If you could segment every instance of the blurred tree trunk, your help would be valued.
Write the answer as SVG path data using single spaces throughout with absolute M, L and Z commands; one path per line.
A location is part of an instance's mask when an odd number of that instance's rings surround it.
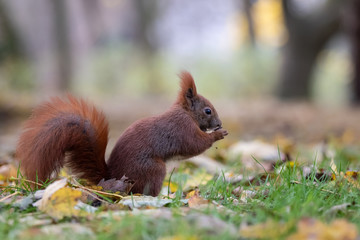
M 3 1 L 0 1 L 0 55 L 0 61 L 3 61 L 5 58 L 10 57 L 18 57 L 21 53 L 21 48 L 20 43 L 17 32 L 16 31 L 11 20 L 8 15 L 8 12 L 5 5 L 4 5 Z
M 345 26 L 350 39 L 351 49 L 353 68 L 353 75 L 351 87 L 352 87 L 352 102 L 357 105 L 360 105 L 360 0 L 351 0 L 348 5 L 346 10 L 345 21 Z
M 328 1 L 320 11 L 317 11 L 312 14 L 300 15 L 293 7 L 290 0 L 282 0 L 284 15 L 289 37 L 288 41 L 284 47 L 282 64 L 280 70 L 280 76 L 278 90 L 279 97 L 286 99 L 308 99 L 310 96 L 312 74 L 316 63 L 317 57 L 328 41 L 339 29 L 341 0 Z
M 133 1 L 136 12 L 136 17 L 137 23 L 135 31 L 135 43 L 137 47 L 139 47 L 140 54 L 143 66 L 145 66 L 146 72 L 147 77 L 149 81 L 147 81 L 146 91 L 152 95 L 156 95 L 160 92 L 162 92 L 160 81 L 160 72 L 157 66 L 155 55 L 157 50 L 157 46 L 154 38 L 153 31 L 154 24 L 158 13 L 158 7 L 157 0 L 135 0 Z
M 72 66 L 71 49 L 69 35 L 69 31 L 67 21 L 67 8 L 65 0 L 52 0 L 52 4 L 54 15 L 54 24 L 55 28 L 54 30 L 56 45 L 56 53 L 58 69 L 57 83 L 56 84 L 59 90 L 68 90 L 71 84 L 72 72 Z
M 157 4 L 156 0 L 134 0 L 134 5 L 136 10 L 137 16 L 137 27 L 135 30 L 135 40 L 137 43 L 137 45 L 141 47 L 141 50 L 150 55 L 156 51 L 156 47 L 154 43 L 151 38 L 151 32 L 155 19 L 156 21 L 157 9 Z
M 10 58 L 16 58 L 24 56 L 22 47 L 19 38 L 17 30 L 13 24 L 13 22 L 9 16 L 9 12 L 6 6 L 3 1 L 0 1 L 0 64 L 3 64 L 3 62 Z M 14 109 L 8 105 L 6 99 L 0 97 L 0 124 L 6 124 L 6 121 L 11 119 L 15 113 Z
M 87 29 L 92 43 L 96 42 L 101 35 L 104 29 L 103 21 L 101 14 L 101 2 L 97 0 L 83 0 L 82 3 L 83 8 L 85 13 L 85 18 L 87 25 Z
M 247 22 L 248 30 L 249 42 L 252 47 L 254 47 L 256 43 L 256 36 L 254 24 L 254 21 L 252 13 L 252 9 L 253 5 L 252 0 L 241 0 L 241 6 L 243 14 L 244 15 Z

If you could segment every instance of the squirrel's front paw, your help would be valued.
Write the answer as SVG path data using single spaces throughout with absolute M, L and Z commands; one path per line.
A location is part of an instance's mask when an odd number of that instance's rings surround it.
M 220 131 L 222 135 L 223 138 L 228 135 L 228 134 L 227 130 L 223 129 L 219 129 L 218 131 Z
M 219 129 L 214 132 L 215 136 L 215 141 L 222 139 L 226 136 L 228 135 L 228 134 L 227 130 L 226 130 L 222 128 Z

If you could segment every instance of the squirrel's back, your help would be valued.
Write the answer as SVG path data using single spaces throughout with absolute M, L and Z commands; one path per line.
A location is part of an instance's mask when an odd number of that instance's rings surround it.
M 34 109 L 31 117 L 25 124 L 24 131 L 20 137 L 16 151 L 16 156 L 20 162 L 20 167 L 23 173 L 28 179 L 44 181 L 49 178 L 54 172 L 57 173 L 64 164 L 69 167 L 73 173 L 96 184 L 100 180 L 106 176 L 107 172 L 104 156 L 108 138 L 108 123 L 103 113 L 99 111 L 92 105 L 83 100 L 68 95 L 64 98 L 55 97 L 49 101 L 42 104 Z

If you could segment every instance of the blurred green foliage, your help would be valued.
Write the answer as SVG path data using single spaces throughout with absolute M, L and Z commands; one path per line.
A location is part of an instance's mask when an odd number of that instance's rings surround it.
M 222 98 L 255 98 L 271 96 L 275 89 L 281 56 L 278 51 L 270 48 L 242 48 L 229 57 L 222 59 L 217 59 L 210 56 L 201 56 L 186 58 L 172 58 L 172 56 L 160 53 L 153 55 L 150 59 L 145 57 L 134 48 L 115 45 L 111 47 L 100 48 L 93 52 L 84 63 L 75 70 L 72 90 L 82 95 L 96 95 L 112 97 L 141 95 L 148 96 L 154 95 L 159 96 L 172 97 L 178 90 L 178 79 L 176 75 L 182 70 L 188 70 L 193 74 L 200 92 L 207 96 Z M 348 83 L 350 68 L 348 57 L 345 53 L 330 49 L 322 54 L 320 63 L 314 77 L 313 94 L 315 101 L 323 103 L 336 104 L 343 104 L 347 101 Z M 39 93 L 39 84 L 36 80 L 36 75 L 30 61 L 22 60 L 9 60 L 0 66 L 0 95 L 31 95 Z M 180 70 L 178 66 L 184 66 Z

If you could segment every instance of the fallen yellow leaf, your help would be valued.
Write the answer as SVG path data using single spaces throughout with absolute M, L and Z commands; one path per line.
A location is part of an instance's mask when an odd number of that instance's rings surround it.
M 276 222 L 272 220 L 269 220 L 264 223 L 262 223 L 250 226 L 243 227 L 240 231 L 240 236 L 244 238 L 266 239 L 278 239 L 282 236 L 289 231 L 293 224 L 291 223 Z
M 2 165 L 0 168 L 0 180 L 2 180 L 4 181 L 9 179 L 13 177 L 14 178 L 18 177 L 17 176 L 17 169 L 14 165 L 10 164 L 5 164 L 7 165 Z
M 290 161 L 286 164 L 291 168 L 292 168 L 297 165 L 294 161 Z
M 82 194 L 82 192 L 78 190 L 67 187 L 67 179 L 63 178 L 51 184 L 46 188 L 44 193 L 43 198 L 36 203 L 40 210 L 45 212 L 55 219 L 59 220 L 67 216 L 70 217 L 83 215 L 83 211 L 78 210 L 80 209 L 74 209 L 77 203 Z
M 178 189 L 178 185 L 172 182 L 171 181 L 169 186 L 169 182 L 164 182 L 163 186 L 166 187 L 170 187 L 170 192 L 173 193 L 177 191 Z
M 196 194 L 196 190 L 193 190 L 188 193 L 187 194 L 185 198 L 186 199 L 188 199 L 192 197 Z
M 357 172 L 359 171 L 346 171 L 345 176 L 352 177 L 350 178 L 357 179 L 359 173 Z
M 41 210 L 45 212 L 55 219 L 61 219 L 65 217 L 79 216 L 81 215 L 81 211 L 79 209 L 75 209 L 78 200 L 81 196 L 81 191 L 73 189 L 68 187 L 65 187 L 58 190 L 53 194 L 50 197 L 46 203 L 45 205 L 44 203 Z
M 176 235 L 174 236 L 170 236 L 159 238 L 159 240 L 195 240 L 199 239 L 198 237 L 194 236 L 186 236 L 180 235 Z
M 334 221 L 330 224 L 326 224 L 314 219 L 306 219 L 302 219 L 298 224 L 297 228 L 297 232 L 288 237 L 287 240 L 313 239 L 316 240 L 334 240 L 341 239 L 354 240 L 357 238 L 358 234 L 356 226 L 354 224 L 350 223 L 343 219 L 339 219 Z
M 344 176 L 345 179 L 351 184 L 355 187 L 359 189 L 360 189 L 360 183 L 358 177 L 357 179 L 358 175 L 358 172 L 351 171 L 347 171 Z

